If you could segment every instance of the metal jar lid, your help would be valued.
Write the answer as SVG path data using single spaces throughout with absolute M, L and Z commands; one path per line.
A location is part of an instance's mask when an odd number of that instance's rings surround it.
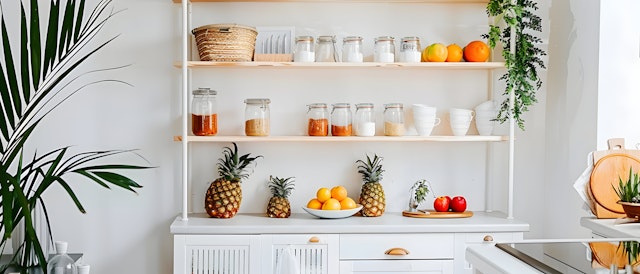
M 332 42 L 330 43 L 335 43 L 335 36 L 319 36 L 317 39 L 318 42 L 320 43 L 324 42 L 327 43 Z
M 249 99 L 245 99 L 244 103 L 245 102 L 247 104 L 259 104 L 263 105 L 268 104 L 270 103 L 270 99 L 266 98 L 251 98 Z
M 209 88 L 199 88 L 195 90 L 192 91 L 193 95 L 217 95 L 217 91 L 213 90 L 212 90 Z
M 364 39 L 362 37 L 358 36 L 348 36 L 343 38 L 343 42 L 360 42 Z
M 361 108 L 373 108 L 374 106 L 374 104 L 372 103 L 358 103 L 360 104 L 356 104 L 356 108 L 360 109 Z
M 313 42 L 314 40 L 315 39 L 311 36 L 297 36 L 296 39 L 297 43 L 299 41 L 304 41 Z
M 311 109 L 312 108 L 327 108 L 327 104 L 325 103 L 312 103 L 307 106 Z
M 335 103 L 337 104 L 332 104 L 332 105 L 334 109 L 337 108 L 350 108 L 350 104 L 348 103 Z
M 395 38 L 390 36 L 380 36 L 375 38 L 375 42 L 384 41 L 386 41 L 393 42 Z
M 401 103 L 389 103 L 384 105 L 385 109 L 390 108 L 401 108 L 401 109 L 403 108 L 403 104 Z

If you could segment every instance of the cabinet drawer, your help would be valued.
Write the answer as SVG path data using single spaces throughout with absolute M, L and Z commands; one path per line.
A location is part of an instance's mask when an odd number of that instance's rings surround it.
M 358 234 L 340 235 L 340 259 L 439 259 L 450 259 L 454 257 L 454 235 L 447 233 L 433 233 L 431 234 Z M 390 255 L 386 253 L 392 249 L 399 252 L 406 251 L 407 254 Z
M 388 260 L 384 261 L 376 260 L 364 260 L 352 261 L 347 260 L 343 261 L 340 261 L 340 274 L 367 274 L 374 273 L 397 274 L 419 273 L 440 274 L 449 274 L 453 273 L 453 260 Z
M 296 262 L 291 264 L 298 269 L 295 270 L 301 274 L 327 274 L 338 273 L 338 245 L 339 238 L 337 234 L 319 234 L 315 235 L 262 235 L 262 274 L 281 273 L 283 268 L 292 267 L 290 264 L 292 260 Z

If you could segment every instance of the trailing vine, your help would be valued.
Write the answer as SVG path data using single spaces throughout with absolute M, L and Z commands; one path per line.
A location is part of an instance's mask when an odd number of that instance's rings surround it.
M 488 15 L 495 18 L 495 23 L 491 24 L 488 34 L 484 34 L 483 38 L 488 39 L 489 47 L 493 50 L 499 42 L 503 45 L 502 55 L 505 59 L 506 73 L 498 79 L 507 81 L 504 95 L 508 95 L 512 89 L 515 96 L 513 111 L 509 107 L 509 99 L 503 100 L 496 120 L 502 123 L 513 117 L 520 128 L 524 131 L 524 122 L 522 115 L 532 105 L 537 102 L 536 91 L 540 89 L 542 82 L 538 76 L 537 70 L 546 68 L 541 57 L 547 54 L 535 45 L 541 43 L 542 39 L 533 35 L 534 32 L 542 32 L 541 18 L 533 12 L 539 8 L 533 0 L 490 0 L 486 10 Z M 511 53 L 511 27 L 515 27 L 515 52 Z M 504 29 L 499 26 L 501 21 L 505 23 Z

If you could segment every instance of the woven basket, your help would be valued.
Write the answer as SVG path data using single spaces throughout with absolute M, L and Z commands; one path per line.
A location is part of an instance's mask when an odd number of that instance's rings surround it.
M 200 60 L 205 61 L 233 62 L 246 61 L 251 61 L 254 52 L 257 33 L 256 28 L 234 24 L 212 24 L 196 28 L 191 32 L 194 34 L 200 58 Z

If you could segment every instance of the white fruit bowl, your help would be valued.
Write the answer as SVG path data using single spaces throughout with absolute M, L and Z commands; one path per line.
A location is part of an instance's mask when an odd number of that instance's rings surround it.
M 333 219 L 344 218 L 349 217 L 355 214 L 361 210 L 363 206 L 361 205 L 357 205 L 357 207 L 353 209 L 343 210 L 323 210 L 311 209 L 306 207 L 302 207 L 306 212 L 310 214 L 319 218 L 329 219 Z

